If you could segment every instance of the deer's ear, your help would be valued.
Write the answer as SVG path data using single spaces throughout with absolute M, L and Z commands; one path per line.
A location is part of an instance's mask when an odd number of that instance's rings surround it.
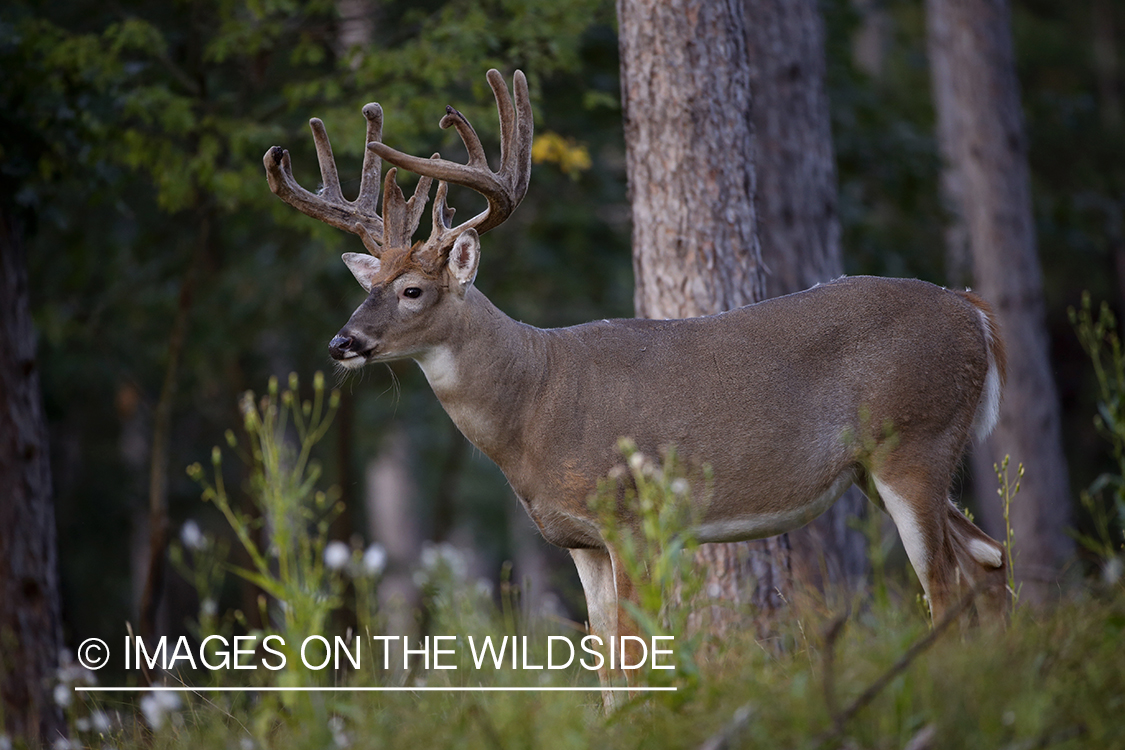
M 451 274 L 458 284 L 460 293 L 464 292 L 473 283 L 478 267 L 480 254 L 479 237 L 475 229 L 469 228 L 457 238 L 449 255 L 448 266 Z
M 365 291 L 370 292 L 373 285 L 373 281 L 381 266 L 380 260 L 369 254 L 353 253 L 346 253 L 341 257 L 348 268 Z

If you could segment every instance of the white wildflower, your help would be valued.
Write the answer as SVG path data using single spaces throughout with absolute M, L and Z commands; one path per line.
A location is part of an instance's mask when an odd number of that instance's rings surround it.
M 336 746 L 344 749 L 350 745 L 350 740 L 344 731 L 345 723 L 341 717 L 337 716 L 333 716 L 328 721 L 328 727 L 333 736 L 333 740 Z
M 468 565 L 465 556 L 458 548 L 447 542 L 435 543 L 427 540 L 423 545 L 420 557 L 422 575 L 427 579 L 441 575 L 444 570 L 454 578 L 460 580 L 465 580 L 468 572 Z
M 200 614 L 207 617 L 213 617 L 217 615 L 218 609 L 218 605 L 215 599 L 210 597 L 205 597 L 200 603 Z
M 164 725 L 164 712 L 156 698 L 155 694 L 150 694 L 143 696 L 140 702 L 141 712 L 146 722 L 154 730 L 158 730 Z
M 163 727 L 166 714 L 178 709 L 181 704 L 179 696 L 175 692 L 165 691 L 146 694 L 141 700 L 140 707 L 145 720 L 154 731 L 158 731 Z
M 207 540 L 199 526 L 195 521 L 190 519 L 182 525 L 180 535 L 181 541 L 186 548 L 197 551 L 205 548 Z
M 168 712 L 177 710 L 181 707 L 182 703 L 180 696 L 176 692 L 168 691 L 159 691 L 156 695 L 161 706 Z
M 111 727 L 111 722 L 109 716 L 104 711 L 94 710 L 90 716 L 92 728 L 99 733 L 104 733 L 109 731 Z
M 464 579 L 467 574 L 467 561 L 464 554 L 451 544 L 443 543 L 440 546 L 443 559 L 455 577 L 459 579 Z
M 674 494 L 680 496 L 685 496 L 689 489 L 689 485 L 686 479 L 679 477 L 672 480 L 670 487 Z
M 1107 585 L 1113 585 L 1117 583 L 1125 572 L 1125 564 L 1119 555 L 1107 560 L 1103 568 L 1103 579 Z
M 72 701 L 73 691 L 69 685 L 64 683 L 58 683 L 53 690 L 53 697 L 55 702 L 59 707 L 64 708 L 69 707 Z
M 364 553 L 362 561 L 363 567 L 367 574 L 374 576 L 378 576 L 384 571 L 387 561 L 387 554 L 383 546 L 377 543 L 373 543 L 368 547 Z
M 351 551 L 346 543 L 335 540 L 328 543 L 324 550 L 324 563 L 329 569 L 336 570 L 342 570 L 347 564 L 351 557 Z

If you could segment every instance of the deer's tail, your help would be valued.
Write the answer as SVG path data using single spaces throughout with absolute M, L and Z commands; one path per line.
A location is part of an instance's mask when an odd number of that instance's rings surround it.
M 973 426 L 977 440 L 982 440 L 990 434 L 998 421 L 1002 390 L 1006 379 L 1006 353 L 995 315 L 990 305 L 983 298 L 969 291 L 957 292 L 975 307 L 978 312 L 987 353 L 988 367 Z

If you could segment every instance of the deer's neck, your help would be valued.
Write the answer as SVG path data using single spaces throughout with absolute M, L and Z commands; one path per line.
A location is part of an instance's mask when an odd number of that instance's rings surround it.
M 509 462 L 514 446 L 518 446 L 547 368 L 547 338 L 544 331 L 512 320 L 474 288 L 469 288 L 463 311 L 455 323 L 455 328 L 445 341 L 416 357 L 434 392 L 451 418 L 464 435 L 504 470 Z

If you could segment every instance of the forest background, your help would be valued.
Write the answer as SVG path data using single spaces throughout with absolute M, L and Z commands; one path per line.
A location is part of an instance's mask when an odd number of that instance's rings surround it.
M 264 150 L 277 143 L 290 149 L 299 181 L 316 185 L 315 159 L 304 122 L 320 116 L 331 134 L 346 194 L 355 187 L 362 150 L 360 107 L 377 100 L 386 112 L 385 141 L 407 152 L 460 154 L 452 135 L 435 127 L 447 103 L 464 110 L 488 143 L 496 142 L 495 120 L 483 74 L 488 67 L 528 72 L 539 142 L 529 195 L 511 221 L 486 237 L 478 286 L 511 317 L 545 327 L 632 315 L 633 286 L 614 9 L 608 2 L 339 2 L 6 3 L 0 14 L 0 206 L 6 259 L 21 245 L 38 348 L 37 367 L 48 426 L 64 642 L 119 637 L 123 621 L 147 622 L 148 632 L 178 634 L 199 606 L 190 585 L 171 570 L 152 577 L 153 530 L 175 539 L 189 521 L 210 534 L 227 534 L 226 524 L 183 468 L 210 456 L 228 428 L 240 424 L 239 394 L 296 371 L 307 389 L 315 371 L 331 369 L 325 345 L 363 295 L 337 257 L 358 247 L 354 239 L 297 215 L 270 194 L 260 165 Z M 1076 499 L 1112 462 L 1094 424 L 1097 396 L 1092 372 L 1067 313 L 1086 294 L 1119 310 L 1125 290 L 1125 123 L 1116 32 L 1125 25 L 1125 9 L 1107 0 L 1068 3 L 1022 0 L 1012 3 L 1012 26 L 1024 115 L 1049 336 L 1078 531 L 1090 531 L 1090 518 Z M 325 483 L 337 487 L 344 509 L 329 534 L 361 549 L 376 541 L 388 551 L 386 582 L 408 589 L 425 541 L 453 543 L 466 560 L 469 580 L 497 581 L 504 561 L 514 560 L 514 580 L 529 580 L 533 606 L 581 620 L 583 600 L 569 561 L 538 539 L 497 469 L 464 442 L 411 362 L 339 379 L 343 400 L 335 426 L 321 447 Z M 845 272 L 914 277 L 957 286 L 964 273 L 947 254 L 941 176 L 921 2 L 824 0 L 827 65 Z M 225 593 L 253 612 L 253 589 Z M 453 201 L 469 214 L 472 196 Z M 965 476 L 963 491 L 982 479 Z

